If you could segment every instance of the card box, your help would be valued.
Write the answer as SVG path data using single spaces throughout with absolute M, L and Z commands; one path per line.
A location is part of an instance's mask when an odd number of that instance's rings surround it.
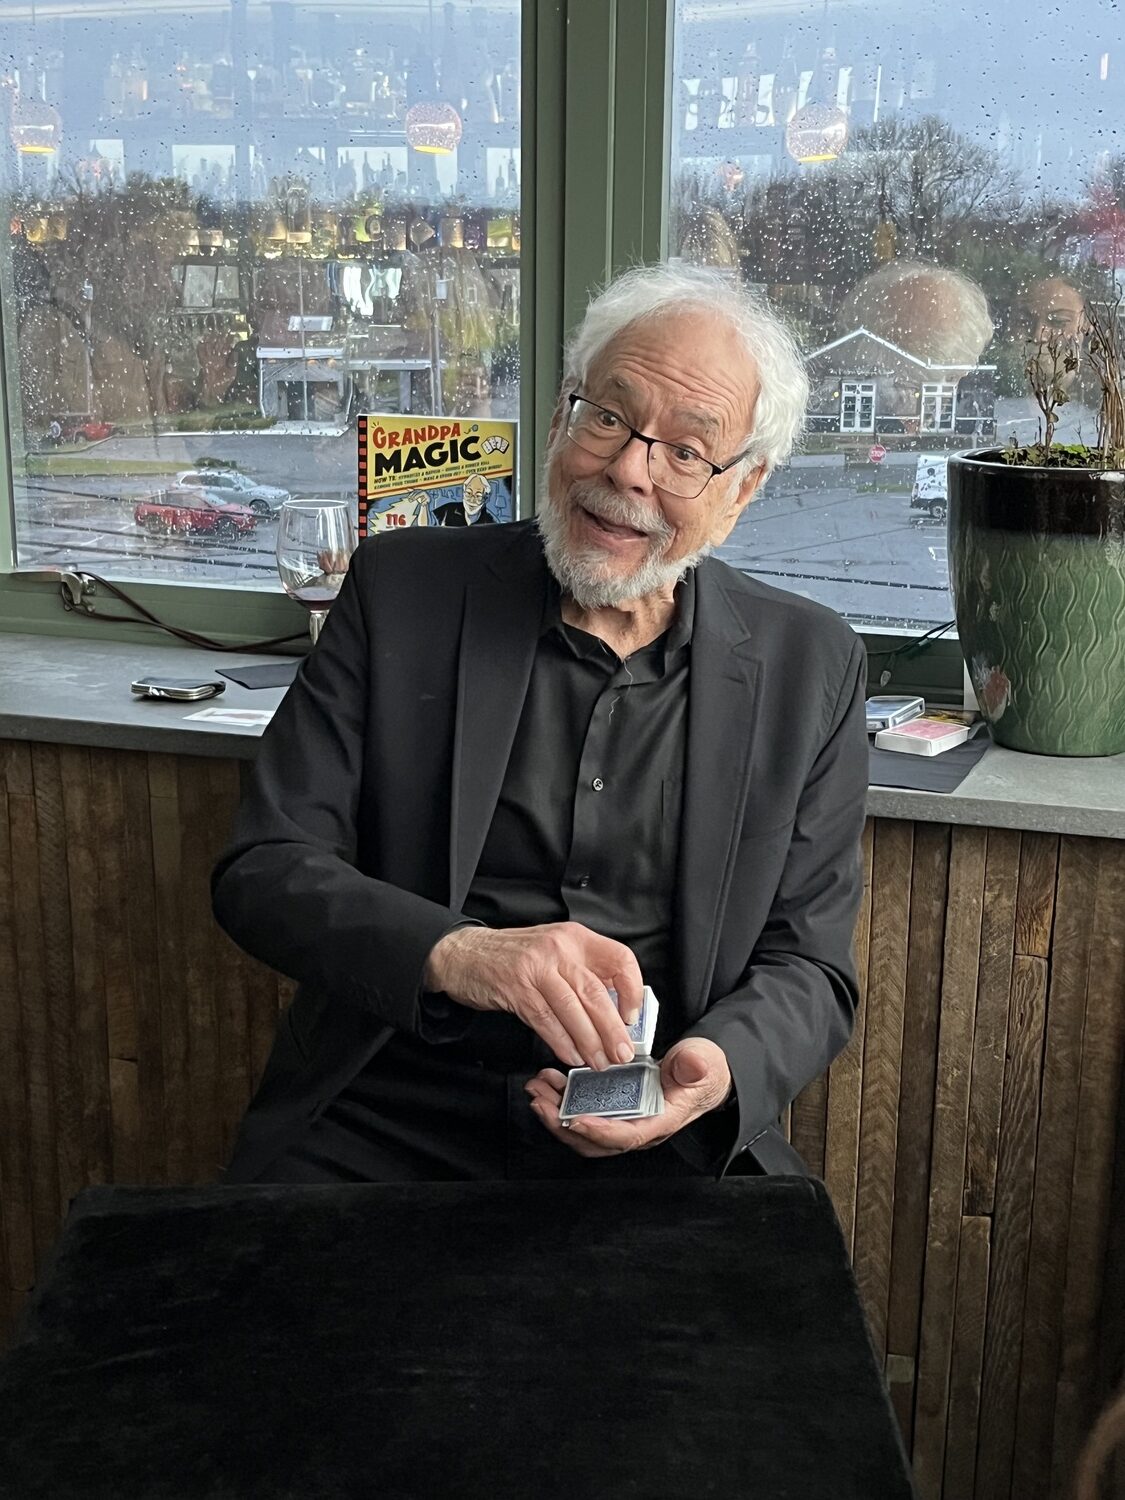
M 876 733 L 874 742 L 876 748 L 929 756 L 937 755 L 962 743 L 969 738 L 969 729 L 967 725 L 951 723 L 947 720 L 932 719 L 923 716 L 893 728 L 884 729 Z

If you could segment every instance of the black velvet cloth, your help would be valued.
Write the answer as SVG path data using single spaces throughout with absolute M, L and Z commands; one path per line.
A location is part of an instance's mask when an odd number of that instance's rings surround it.
M 932 757 L 876 748 L 872 745 L 869 749 L 869 785 L 947 793 L 955 790 L 985 753 L 991 742 L 987 733 L 981 733 L 961 744 Z
M 6 1500 L 132 1500 L 429 1500 L 577 1500 L 782 1500 L 908 1500 L 911 1486 L 830 1203 L 820 1183 L 798 1178 L 742 1178 L 718 1182 L 497 1183 L 183 1189 L 88 1189 L 75 1201 L 52 1263 L 0 1368 L 0 1492 Z
M 301 663 L 299 659 L 255 665 L 221 668 L 217 669 L 219 674 L 240 685 L 252 689 L 282 686 L 288 687 L 294 679 Z

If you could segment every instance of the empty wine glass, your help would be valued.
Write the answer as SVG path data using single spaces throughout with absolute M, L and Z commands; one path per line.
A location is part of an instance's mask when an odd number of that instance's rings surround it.
M 298 499 L 284 502 L 280 508 L 276 552 L 278 573 L 285 591 L 309 611 L 310 637 L 316 642 L 330 606 L 341 587 L 357 542 L 347 500 Z

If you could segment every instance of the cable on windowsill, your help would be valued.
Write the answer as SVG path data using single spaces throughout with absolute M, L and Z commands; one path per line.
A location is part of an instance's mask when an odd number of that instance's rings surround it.
M 886 664 L 880 671 L 879 686 L 884 687 L 889 683 L 893 674 L 892 662 L 901 655 L 905 660 L 919 654 L 954 627 L 957 621 L 951 620 L 941 625 L 933 627 L 922 635 L 899 646 L 886 651 L 868 653 L 869 663 L 882 659 Z
M 120 588 L 97 574 L 83 570 L 81 576 L 92 580 L 109 594 L 136 611 L 135 615 L 108 614 L 74 604 L 65 586 L 60 585 L 60 595 L 65 609 L 69 612 L 79 612 L 94 620 L 145 625 L 164 631 L 188 644 L 211 651 L 252 653 L 264 652 L 270 648 L 309 639 L 304 631 L 280 637 L 240 644 L 216 641 L 197 632 L 167 624 Z

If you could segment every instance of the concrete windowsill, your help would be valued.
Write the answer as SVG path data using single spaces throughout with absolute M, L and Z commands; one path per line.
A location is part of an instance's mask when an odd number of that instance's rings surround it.
M 150 646 L 0 633 L 0 738 L 247 759 L 253 759 L 262 728 L 209 723 L 189 717 L 204 707 L 271 709 L 281 703 L 283 688 L 247 689 L 230 682 L 221 697 L 196 703 L 154 702 L 133 698 L 129 682 L 143 675 L 214 676 L 218 667 L 281 660 L 237 652 L 221 653 L 156 643 Z M 1009 828 L 1125 839 L 1125 755 L 1099 759 L 1066 759 L 1025 755 L 992 746 L 952 794 L 870 787 L 867 808 L 871 816 Z

